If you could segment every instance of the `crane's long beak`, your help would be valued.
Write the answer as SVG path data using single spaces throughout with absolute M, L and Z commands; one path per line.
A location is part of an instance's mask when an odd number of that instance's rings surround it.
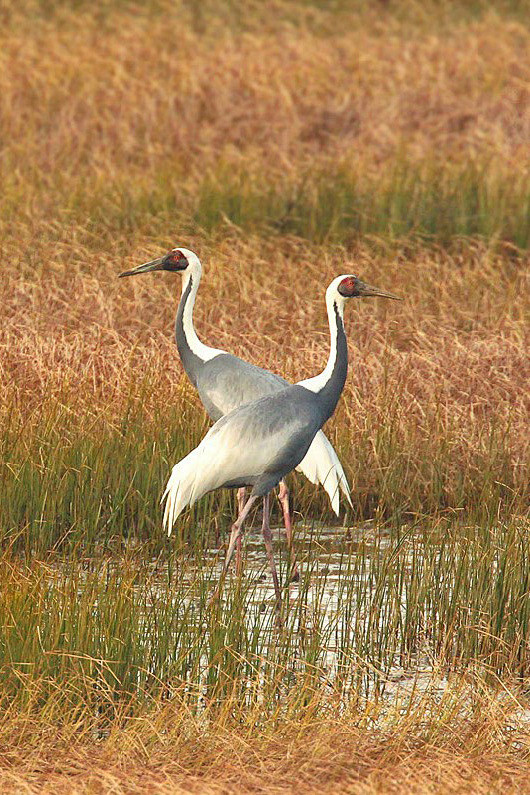
M 359 292 L 360 297 L 382 297 L 391 299 L 396 300 L 403 300 L 402 298 L 390 292 L 385 291 L 373 286 L 366 284 L 363 282 L 358 286 Z
M 161 257 L 140 265 L 130 270 L 123 272 L 119 274 L 119 278 L 127 276 L 139 274 L 163 269 L 164 257 Z

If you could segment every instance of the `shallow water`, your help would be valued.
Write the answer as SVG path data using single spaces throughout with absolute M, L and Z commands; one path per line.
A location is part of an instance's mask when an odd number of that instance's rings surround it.
M 301 580 L 287 585 L 288 557 L 283 528 L 275 526 L 273 533 L 276 564 L 280 575 L 284 602 L 283 615 L 297 614 L 297 619 L 291 622 L 287 643 L 294 649 L 293 635 L 315 632 L 318 636 L 318 660 L 315 665 L 319 680 L 333 686 L 338 674 L 343 675 L 342 694 L 346 706 L 352 685 L 343 674 L 349 661 L 354 668 L 359 667 L 349 634 L 350 629 L 344 615 L 345 600 L 350 612 L 362 609 L 366 614 L 377 585 L 373 576 L 371 561 L 388 554 L 395 542 L 387 530 L 369 522 L 352 527 L 332 527 L 315 523 L 310 527 L 299 526 L 295 530 L 295 545 Z M 264 636 L 262 647 L 266 657 L 268 644 L 282 644 L 282 633 L 275 620 L 275 597 L 271 574 L 268 568 L 260 526 L 248 529 L 244 541 L 244 563 L 242 583 L 247 592 L 245 619 L 249 630 L 259 625 Z M 370 697 L 376 686 L 379 693 L 392 700 L 420 696 L 428 690 L 441 696 L 448 685 L 448 678 L 433 665 L 431 650 L 424 645 L 413 654 L 408 654 L 406 666 L 399 653 L 381 669 L 368 665 L 365 671 L 365 696 Z M 206 550 L 202 563 L 210 567 L 214 583 L 221 574 L 225 548 L 213 546 Z M 308 667 L 301 643 L 299 660 L 290 656 L 292 673 Z M 223 600 L 237 579 L 233 563 L 222 596 Z M 191 563 L 181 584 L 192 585 L 196 571 Z M 353 572 L 350 563 L 360 553 L 364 569 Z M 204 679 L 208 670 L 208 660 L 205 655 L 201 660 Z M 354 594 L 363 594 L 363 606 L 355 602 Z M 404 620 L 406 612 L 406 601 L 399 607 Z M 158 576 L 165 579 L 166 572 L 163 567 L 158 569 Z
M 274 527 L 274 549 L 284 597 L 283 626 L 276 623 L 274 591 L 259 526 L 248 529 L 244 545 L 244 570 L 240 579 L 232 566 L 223 588 L 221 606 L 212 611 L 207 600 L 218 580 L 227 547 L 211 544 L 200 552 L 174 538 L 168 542 L 167 554 L 150 560 L 138 542 L 130 541 L 118 556 L 104 549 L 81 561 L 69 557 L 45 568 L 44 577 L 59 594 L 49 602 L 61 610 L 63 595 L 72 591 L 84 605 L 80 613 L 96 634 L 81 636 L 74 646 L 65 642 L 66 654 L 79 652 L 104 659 L 117 642 L 131 651 L 116 654 L 116 669 L 134 689 L 162 686 L 172 693 L 185 685 L 191 705 L 203 713 L 205 704 L 220 703 L 235 683 L 242 703 L 269 705 L 270 697 L 289 704 L 289 691 L 328 693 L 333 709 L 350 709 L 352 704 L 378 703 L 374 720 L 381 721 L 386 713 L 406 710 L 423 699 L 438 702 L 454 693 L 453 682 L 460 688 L 467 665 L 480 676 L 480 649 L 468 658 L 468 645 L 451 648 L 456 631 L 473 631 L 474 623 L 465 612 L 465 623 L 453 628 L 453 613 L 445 613 L 461 570 L 459 554 L 466 554 L 467 546 L 451 537 L 442 556 L 443 536 L 412 527 L 385 528 L 369 522 L 352 527 L 295 526 L 295 544 L 301 575 L 300 582 L 285 585 L 288 556 L 282 528 Z M 115 597 L 121 600 L 121 627 L 112 616 Z M 206 539 L 206 528 L 196 528 L 196 539 Z M 466 594 L 455 593 L 467 611 Z M 131 626 L 122 605 L 133 613 Z M 487 566 L 490 578 L 495 567 Z

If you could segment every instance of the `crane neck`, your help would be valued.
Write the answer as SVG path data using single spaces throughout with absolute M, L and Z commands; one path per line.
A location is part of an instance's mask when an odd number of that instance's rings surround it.
M 326 299 L 330 335 L 330 351 L 327 363 L 323 371 L 315 377 L 298 382 L 299 385 L 315 393 L 318 397 L 324 417 L 323 423 L 333 414 L 345 384 L 348 366 L 348 357 L 347 342 L 344 327 L 343 316 L 345 300 L 336 290 L 328 291 Z
M 224 351 L 209 347 L 200 341 L 196 333 L 193 321 L 193 314 L 196 297 L 202 274 L 202 269 L 197 257 L 197 262 L 187 268 L 183 275 L 182 292 L 177 312 L 175 324 L 175 334 L 178 351 L 184 368 L 191 381 L 195 384 L 196 375 L 199 367 Z

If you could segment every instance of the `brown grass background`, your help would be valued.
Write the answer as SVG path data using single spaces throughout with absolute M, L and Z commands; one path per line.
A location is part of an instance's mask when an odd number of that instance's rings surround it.
M 116 282 L 116 273 L 181 242 L 198 251 L 207 269 L 197 308 L 197 324 L 204 339 L 296 379 L 317 371 L 326 359 L 327 338 L 322 295 L 328 281 L 337 273 L 352 271 L 407 298 L 403 306 L 366 303 L 348 313 L 352 370 L 341 408 L 331 430 L 358 485 L 372 491 L 378 463 L 366 453 L 357 467 L 354 448 L 363 429 L 368 449 L 378 427 L 391 424 L 397 437 L 392 453 L 412 460 L 411 476 L 448 441 L 455 466 L 444 462 L 445 503 L 459 505 L 456 470 L 477 478 L 492 433 L 503 437 L 495 443 L 499 480 L 518 491 L 524 486 L 528 456 L 528 261 L 525 254 L 485 241 L 460 240 L 444 251 L 409 241 L 361 240 L 346 247 L 320 245 L 268 231 L 241 230 L 228 218 L 205 234 L 196 211 L 206 175 L 211 194 L 238 168 L 258 186 L 265 179 L 280 186 L 306 180 L 311 194 L 311 174 L 339 162 L 360 177 L 384 181 L 397 162 L 481 165 L 486 179 L 503 177 L 507 184 L 528 184 L 530 127 L 529 34 L 522 22 L 492 10 L 457 25 L 447 11 L 403 18 L 394 9 L 325 11 L 289 3 L 238 15 L 236 7 L 140 6 L 134 10 L 106 5 L 97 13 L 82 4 L 74 12 L 65 5 L 8 4 L 0 54 L 1 159 L 3 182 L 0 231 L 3 321 L 0 333 L 2 387 L 26 410 L 70 384 L 77 412 L 94 410 L 102 392 L 117 407 L 116 392 L 142 368 L 154 372 L 153 402 L 176 402 L 183 386 L 170 328 L 179 286 L 175 279 L 146 277 L 133 283 Z

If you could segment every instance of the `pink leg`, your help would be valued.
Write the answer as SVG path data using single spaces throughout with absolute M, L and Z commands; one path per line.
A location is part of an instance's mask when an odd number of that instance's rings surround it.
M 280 586 L 274 560 L 272 541 L 272 536 L 269 519 L 270 507 L 270 495 L 266 495 L 263 499 L 263 519 L 262 530 L 269 566 L 272 576 L 276 599 L 276 608 L 279 612 L 282 604 Z
M 279 492 L 278 497 L 282 507 L 290 561 L 290 582 L 298 582 L 300 578 L 293 542 L 291 518 L 289 504 L 289 491 L 284 479 L 279 483 Z
M 243 566 L 242 555 L 242 534 L 238 536 L 236 546 L 236 572 L 238 576 L 242 575 Z M 237 491 L 238 517 L 240 515 L 245 505 L 246 499 L 246 491 L 245 487 L 240 487 Z
M 240 512 L 236 521 L 232 527 L 228 550 L 218 584 L 209 601 L 211 603 L 219 598 L 221 588 L 229 566 L 235 551 L 238 539 L 243 534 L 243 524 L 249 513 L 257 497 L 251 495 Z

